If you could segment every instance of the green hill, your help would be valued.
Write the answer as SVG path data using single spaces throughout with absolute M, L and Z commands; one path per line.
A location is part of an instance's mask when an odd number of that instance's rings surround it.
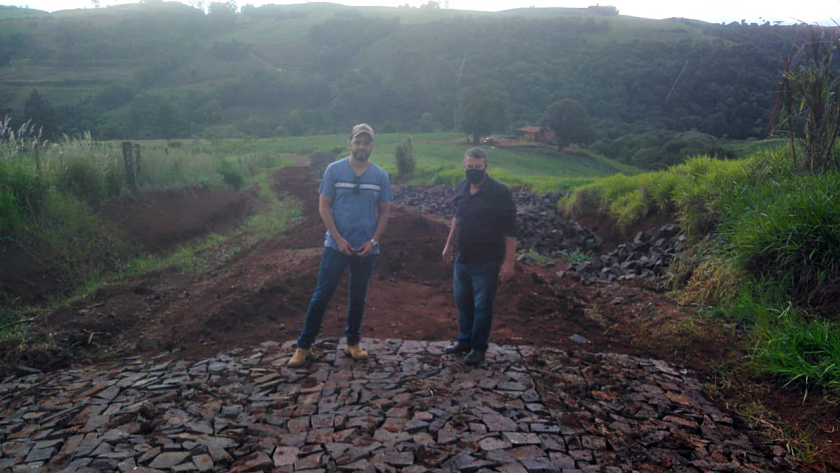
M 765 136 L 782 54 L 800 27 L 744 24 L 718 25 L 686 20 L 651 20 L 618 15 L 608 7 L 521 9 L 492 13 L 428 8 L 349 7 L 328 3 L 246 6 L 239 13 L 216 4 L 209 14 L 178 2 L 149 2 L 97 9 L 69 10 L 50 13 L 8 8 L 0 9 L 0 113 L 37 120 L 49 136 L 92 129 L 99 138 L 168 138 L 196 136 L 265 136 L 342 132 L 352 122 L 367 121 L 383 131 L 414 131 L 425 113 L 426 131 L 455 129 L 461 96 L 478 85 L 499 95 L 507 106 L 502 133 L 538 122 L 551 101 L 569 98 L 585 104 L 599 138 L 613 139 L 631 132 L 696 130 L 717 137 L 741 138 Z M 46 102 L 25 112 L 32 89 L 36 89 Z

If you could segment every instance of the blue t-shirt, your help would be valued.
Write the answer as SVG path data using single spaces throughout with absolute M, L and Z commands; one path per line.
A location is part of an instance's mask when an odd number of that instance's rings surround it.
M 355 249 L 373 238 L 377 222 L 377 204 L 391 201 L 392 198 L 388 174 L 380 167 L 372 162 L 362 175 L 357 177 L 349 162 L 349 157 L 331 163 L 326 169 L 318 193 L 332 198 L 332 214 L 337 230 Z M 326 233 L 325 246 L 338 250 L 339 248 L 329 230 Z M 375 247 L 374 254 L 378 254 L 379 250 Z

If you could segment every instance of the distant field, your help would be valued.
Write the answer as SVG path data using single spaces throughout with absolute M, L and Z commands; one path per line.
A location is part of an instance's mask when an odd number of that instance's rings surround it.
M 621 173 L 631 175 L 642 172 L 637 168 L 602 157 L 568 153 L 559 154 L 554 148 L 485 148 L 488 154 L 491 175 L 510 185 L 526 185 L 539 192 L 568 191 L 575 186 L 588 183 L 597 178 Z M 202 149 L 216 155 L 242 156 L 249 153 L 266 154 L 296 154 L 307 155 L 317 152 L 338 152 L 340 157 L 348 156 L 347 135 L 324 135 L 308 137 L 294 137 L 270 139 L 235 139 L 212 142 L 204 140 L 172 140 L 168 144 L 184 148 L 185 151 Z M 473 145 L 466 142 L 463 134 L 453 133 L 411 134 L 418 169 L 406 182 L 414 184 L 454 184 L 463 179 L 462 159 L 465 151 Z M 375 147 L 371 159 L 397 178 L 397 169 L 394 154 L 397 145 L 410 135 L 396 134 L 377 134 Z M 140 141 L 151 152 L 160 152 L 167 144 L 165 140 Z

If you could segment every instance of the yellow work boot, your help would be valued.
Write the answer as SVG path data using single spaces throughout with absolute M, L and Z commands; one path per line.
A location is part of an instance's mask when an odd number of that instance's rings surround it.
M 348 345 L 344 347 L 344 353 L 350 356 L 356 360 L 363 360 L 369 357 L 368 353 L 364 350 L 358 345 Z
M 303 349 L 297 348 L 293 356 L 289 359 L 288 366 L 291 368 L 295 368 L 303 366 L 306 362 L 311 352 L 311 349 Z

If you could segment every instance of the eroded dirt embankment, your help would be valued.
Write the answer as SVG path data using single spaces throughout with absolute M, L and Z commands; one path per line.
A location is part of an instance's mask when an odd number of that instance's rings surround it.
M 164 253 L 191 239 L 214 232 L 224 232 L 235 227 L 252 212 L 256 202 L 253 192 L 214 191 L 204 188 L 148 190 L 110 202 L 99 209 L 99 215 L 114 235 L 109 242 L 119 246 L 120 251 L 139 251 L 158 254 Z M 67 268 L 49 248 L 40 248 L 37 242 L 0 241 L 0 298 L 20 305 L 41 304 L 51 298 L 69 294 L 78 275 L 72 273 L 75 268 Z M 101 260 L 107 268 L 114 248 L 104 247 L 91 249 L 88 258 L 94 261 Z

